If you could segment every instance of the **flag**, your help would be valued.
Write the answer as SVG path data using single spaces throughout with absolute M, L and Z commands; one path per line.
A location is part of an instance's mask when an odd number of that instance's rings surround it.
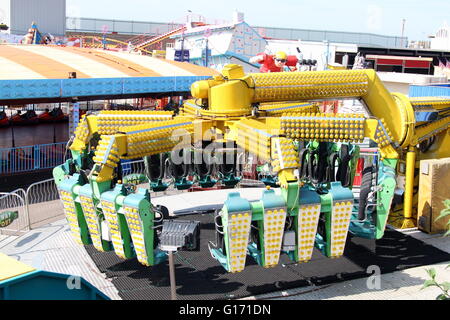
M 445 68 L 449 68 L 450 70 L 450 60 L 449 62 L 446 58 L 446 63 Z
M 439 63 L 439 68 L 441 68 L 441 69 L 445 68 L 445 66 L 440 59 L 438 59 Z

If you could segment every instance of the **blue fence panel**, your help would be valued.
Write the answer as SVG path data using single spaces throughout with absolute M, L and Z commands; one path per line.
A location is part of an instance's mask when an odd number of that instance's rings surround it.
M 28 99 L 37 98 L 56 98 L 60 97 L 61 80 L 57 79 L 39 79 L 37 80 L 0 80 L 0 100 Z
M 210 78 L 209 76 L 175 76 L 173 77 L 142 77 L 124 78 L 123 85 L 123 94 L 151 93 L 154 92 L 183 92 L 190 91 L 191 85 L 195 82 L 199 80 L 204 80 Z
M 446 86 L 428 86 L 410 85 L 409 92 L 409 96 L 412 97 L 450 97 L 450 87 Z
M 65 160 L 66 143 L 58 144 L 48 144 L 39 146 L 39 156 L 40 168 L 43 169 L 52 168 L 58 165 L 63 163 Z
M 131 173 L 131 160 L 127 160 L 123 159 L 121 160 L 122 174 L 124 176 L 125 176 Z
M 0 149 L 0 173 L 3 174 L 13 173 L 26 171 L 30 171 L 34 169 L 34 152 L 32 146 L 26 146 L 24 147 L 10 148 Z
M 11 174 L 23 172 L 29 172 L 34 170 L 49 169 L 63 163 L 70 154 L 66 152 L 66 142 L 59 142 L 61 143 L 48 144 L 10 148 L 4 148 L 0 149 L 0 175 L 5 174 Z
M 189 91 L 190 93 L 190 89 L 193 83 L 197 81 L 204 80 L 211 78 L 210 76 L 177 76 L 176 78 L 175 76 L 174 91 Z
M 96 96 L 107 95 L 119 95 L 123 93 L 123 78 L 97 78 L 93 79 L 65 79 L 60 82 L 62 83 L 61 90 L 61 96 L 64 97 Z
M 127 94 L 155 93 L 166 92 L 187 92 L 195 81 L 207 79 L 210 76 L 175 76 L 173 77 L 140 77 L 118 78 L 74 79 L 60 79 L 18 80 L 0 80 L 0 100 L 48 98 L 88 97 L 109 95 L 116 96 Z
M 122 170 L 122 175 L 125 176 L 131 174 L 141 174 L 145 173 L 145 169 L 144 162 L 142 158 L 138 159 L 127 160 L 123 159 L 120 162 Z

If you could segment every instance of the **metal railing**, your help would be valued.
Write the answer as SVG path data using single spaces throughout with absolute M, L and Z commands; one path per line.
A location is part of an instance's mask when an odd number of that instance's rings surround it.
M 123 34 L 141 34 L 156 35 L 166 33 L 178 27 L 180 27 L 184 24 L 178 23 L 145 22 L 141 21 L 117 20 L 87 18 L 73 17 L 66 17 L 66 31 L 73 32 L 85 32 L 108 33 L 115 32 Z
M 27 188 L 25 198 L 28 209 L 28 220 L 30 229 L 36 226 L 51 222 L 55 218 L 63 218 L 64 216 L 62 203 L 59 199 L 59 195 L 58 190 L 53 178 L 34 183 Z
M 145 174 L 145 169 L 144 160 L 133 160 L 129 161 L 125 160 L 122 160 L 121 163 L 122 171 L 122 175 L 125 176 L 131 174 Z
M 6 193 L 4 192 L 0 192 L 0 212 L 12 211 L 16 211 L 18 214 L 18 218 L 15 220 L 8 226 L 0 229 L 0 234 L 4 234 L 15 235 L 20 233 L 25 232 L 30 230 L 29 218 L 28 213 L 28 207 L 26 201 L 26 193 L 24 189 L 18 189 L 11 192 Z
M 32 171 L 35 170 L 52 168 L 64 162 L 70 154 L 66 152 L 66 142 L 61 142 L 59 143 L 45 144 L 30 146 L 24 146 L 12 148 L 0 148 L 0 175 L 5 174 L 9 174 Z
M 270 38 L 291 40 L 314 41 L 318 42 L 325 41 L 341 43 L 352 43 L 361 46 L 369 46 L 393 48 L 406 48 L 408 43 L 408 37 L 391 36 L 368 33 L 339 31 L 300 29 L 254 26 L 252 27 L 259 32 L 262 36 Z
M 362 46 L 370 46 L 394 48 L 406 48 L 408 44 L 408 37 L 382 35 L 369 33 L 338 31 L 301 29 L 293 28 L 282 28 L 262 26 L 252 26 L 261 36 L 271 38 L 291 40 L 314 41 L 322 41 L 326 40 L 331 42 L 348 43 L 353 43 Z M 114 20 L 76 17 L 66 17 L 66 31 L 73 32 L 92 32 L 96 33 L 107 32 L 116 32 L 120 34 L 140 34 L 157 35 L 166 33 L 178 27 L 180 27 L 185 23 L 172 23 Z
M 18 211 L 20 217 L 7 227 L 0 229 L 0 234 L 18 234 L 65 217 L 62 203 L 59 198 L 58 190 L 53 178 L 31 184 L 26 190 L 22 189 L 18 189 L 11 192 L 4 192 L 0 193 L 0 213 L 7 211 Z M 124 175 L 145 173 L 145 168 L 143 160 L 135 160 L 133 161 L 125 161 L 121 164 Z M 53 167 L 63 162 L 63 159 L 55 157 L 52 161 L 40 161 L 42 165 Z M 22 163 L 20 166 L 16 164 L 15 168 L 26 169 L 33 170 L 34 166 L 30 165 L 28 167 Z M 45 155 L 45 147 L 38 150 L 44 150 Z M 14 150 L 18 148 L 10 148 Z
M 18 189 L 11 192 L 6 192 L 0 193 L 0 213 L 8 211 L 18 211 L 19 217 L 12 224 L 7 227 L 0 229 L 0 234 L 19 234 L 48 223 L 64 218 L 63 204 L 59 199 L 59 194 L 53 178 L 31 184 L 26 190 L 22 189 Z

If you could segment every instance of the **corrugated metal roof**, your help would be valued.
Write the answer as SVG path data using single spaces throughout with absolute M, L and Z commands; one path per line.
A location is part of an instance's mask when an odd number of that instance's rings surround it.
M 6 10 L 6 14 L 10 16 L 10 32 L 14 34 L 24 34 L 29 30 L 31 22 L 35 21 L 45 34 L 49 33 L 55 36 L 64 36 L 66 31 L 66 1 L 56 0 L 41 0 L 37 1 L 33 0 L 10 0 L 11 5 L 10 10 Z
M 112 78 L 135 77 L 176 76 L 209 76 L 219 74 L 215 70 L 183 62 L 178 62 L 123 52 L 119 52 L 97 49 L 91 49 L 45 45 L 8 45 L 0 45 L 0 80 L 31 79 L 63 79 L 68 78 L 69 72 L 77 72 L 77 78 Z

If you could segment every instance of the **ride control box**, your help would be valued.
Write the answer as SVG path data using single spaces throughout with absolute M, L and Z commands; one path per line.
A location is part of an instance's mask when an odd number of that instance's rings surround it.
M 449 216 L 439 219 L 437 219 L 441 212 L 446 209 L 449 210 L 450 208 L 446 208 L 445 201 L 450 202 L 450 158 L 443 158 L 445 159 L 429 160 L 424 160 L 420 161 L 420 165 L 418 207 L 418 228 L 424 232 L 432 234 L 445 232 L 448 228 Z

